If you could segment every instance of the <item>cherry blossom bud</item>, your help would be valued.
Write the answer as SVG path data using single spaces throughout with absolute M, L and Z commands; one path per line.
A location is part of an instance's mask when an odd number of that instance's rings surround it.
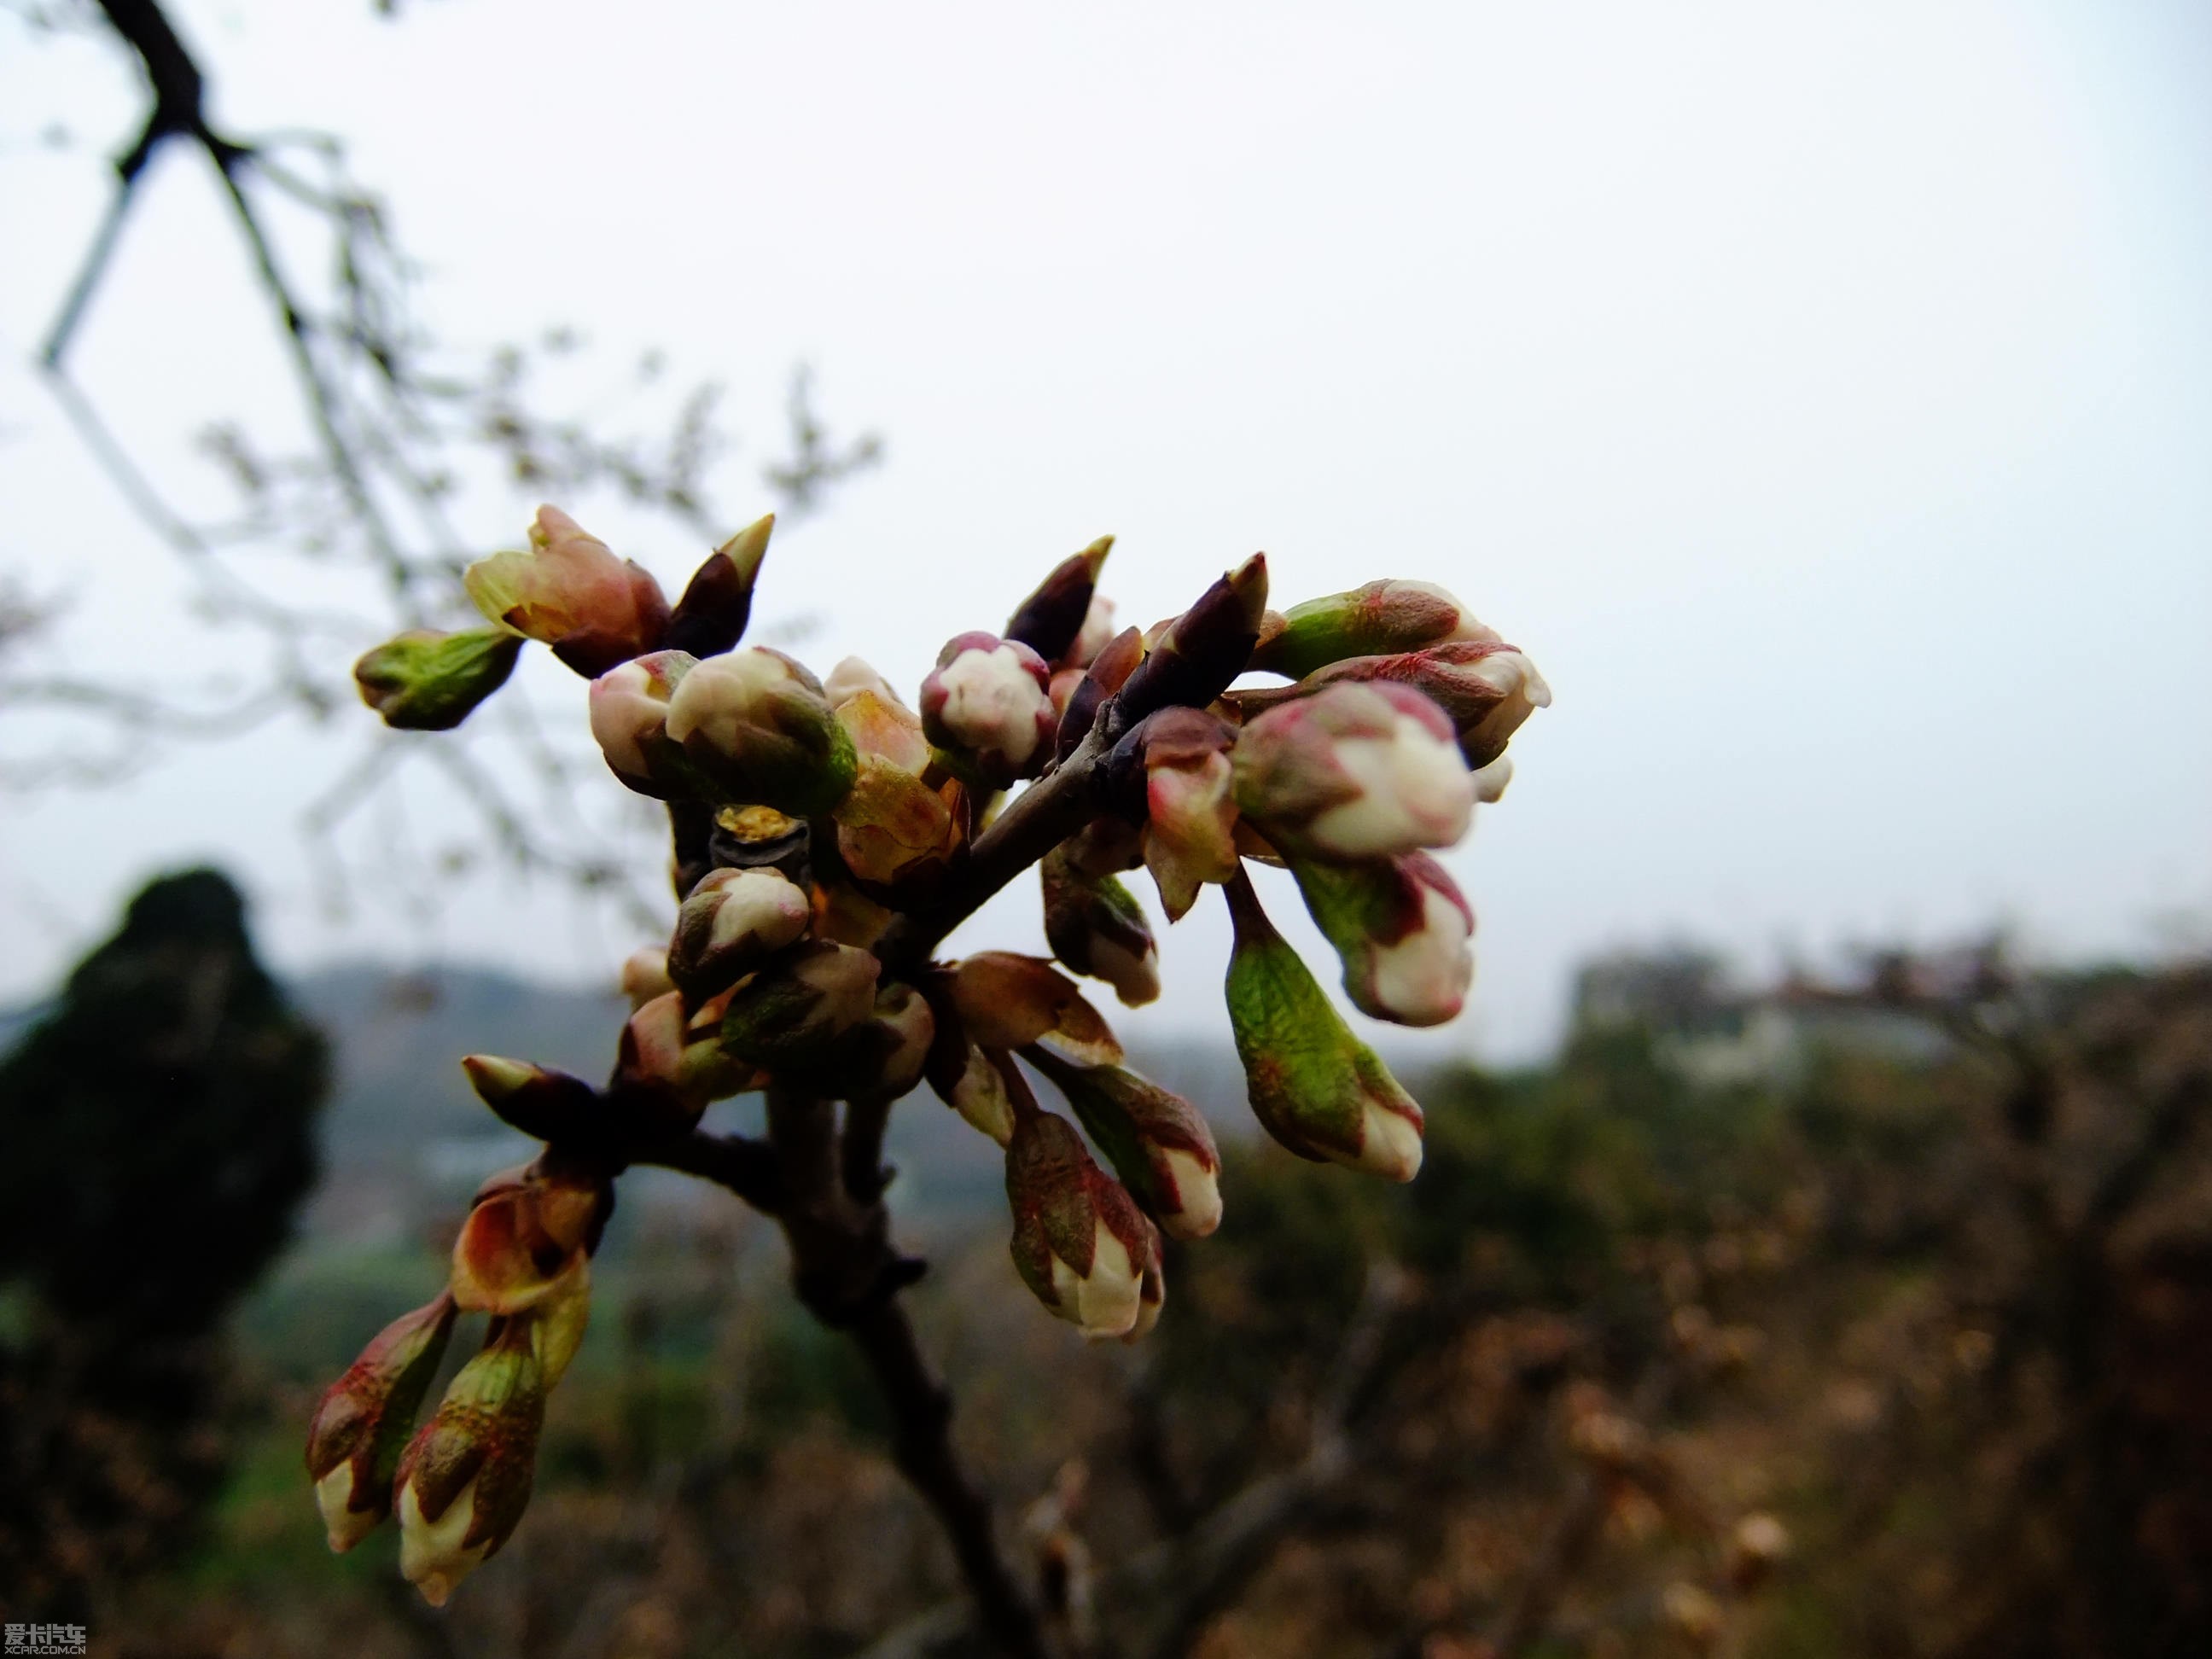
M 696 1010 L 689 1006 L 684 992 L 672 991 L 639 1007 L 623 1027 L 611 1093 L 633 1128 L 672 1132 L 690 1127 L 710 1103 L 760 1086 L 757 1067 L 729 1050 L 720 1036 L 721 999 L 710 999 Z
M 618 988 L 635 1012 L 636 1008 L 676 988 L 667 971 L 668 952 L 665 947 L 644 946 L 625 958 L 618 975 Z
M 343 1553 L 367 1535 L 389 1511 L 392 1483 L 401 1455 L 413 1431 L 415 1416 L 441 1362 L 458 1312 L 451 1295 L 442 1293 L 433 1302 L 396 1320 L 372 1340 L 352 1365 L 323 1395 L 311 1419 L 306 1461 L 333 1552 Z
M 665 963 L 668 977 L 692 1000 L 702 1000 L 720 993 L 806 933 L 813 916 L 808 893 L 775 870 L 757 867 L 716 869 L 703 877 L 680 907 Z
M 880 963 L 868 951 L 814 939 L 791 947 L 736 993 L 730 1001 L 720 1030 L 723 1047 L 733 1055 L 767 1069 L 817 1060 L 831 1043 L 873 1013 Z
M 524 641 L 506 629 L 482 629 L 453 634 L 417 629 L 404 633 L 364 653 L 354 665 L 354 676 L 362 700 L 394 729 L 444 731 L 456 726 L 509 678 Z
M 1337 1163 L 1405 1182 L 1417 1173 L 1421 1159 L 1422 1112 L 1371 1050 L 1351 1032 L 1298 957 L 1268 921 L 1246 880 L 1227 888 L 1237 935 L 1225 985 L 1232 1028 L 1255 1115 L 1271 1136 L 1301 1158 Z
M 1189 1101 L 1119 1066 L 1079 1068 L 1032 1050 L 1032 1061 L 1060 1089 L 1086 1133 L 1105 1155 L 1136 1202 L 1170 1236 L 1188 1240 L 1206 1236 L 1217 1228 L 1223 1211 L 1218 1186 L 1220 1159 L 1210 1127 Z
M 1093 593 L 1081 629 L 1061 659 L 1070 668 L 1086 669 L 1117 634 L 1114 625 L 1115 602 L 1103 594 Z
M 1550 705 L 1550 690 L 1524 653 L 1494 638 L 1453 641 L 1408 653 L 1351 658 L 1320 669 L 1295 685 L 1241 692 L 1237 698 L 1248 718 L 1340 683 L 1390 683 L 1407 685 L 1429 696 L 1449 719 L 1470 767 L 1486 769 L 1502 757 L 1508 741 L 1535 708 Z M 1498 776 L 1483 799 L 1493 799 L 1501 793 L 1510 769 Z
M 1450 641 L 1495 641 L 1499 636 L 1477 622 L 1457 599 L 1440 586 L 1419 581 L 1382 580 L 1351 591 L 1306 602 L 1285 613 L 1282 624 L 1255 652 L 1249 666 L 1298 678 L 1346 658 L 1412 651 Z
M 635 562 L 618 560 L 605 543 L 582 531 L 569 516 L 551 507 L 541 507 L 530 533 L 532 551 L 496 553 L 468 567 L 463 581 L 471 599 L 487 618 L 550 646 L 563 663 L 586 678 L 595 678 L 623 661 L 660 648 L 665 642 L 671 612 L 655 580 Z
M 835 717 L 819 682 L 797 661 L 764 647 L 752 647 L 702 659 L 684 676 L 669 703 L 665 727 L 692 763 L 732 802 L 764 805 L 798 817 L 812 817 L 832 809 L 851 787 L 857 765 L 852 742 Z
M 501 1120 L 526 1133 L 547 1140 L 586 1139 L 605 1122 L 603 1102 L 592 1085 L 569 1074 L 527 1062 L 479 1054 L 463 1058 L 462 1066 L 477 1094 Z
M 1073 651 L 1093 613 L 1096 580 L 1113 544 L 1114 537 L 1105 535 L 1061 562 L 1017 610 L 1005 629 L 1005 638 L 1027 646 L 1046 661 L 1055 665 L 1083 665 L 1110 635 L 1100 636 L 1089 654 L 1076 659 Z
M 1092 1338 L 1128 1334 L 1139 1318 L 1143 1275 L 1151 1255 L 1150 1227 L 1123 1187 L 1097 1168 L 1073 1128 L 1057 1115 L 1032 1109 L 1018 1121 L 1006 1152 L 1006 1185 L 1015 1221 L 1012 1250 L 1020 1276 L 1047 1308 Z
M 1117 706 L 1123 729 L 1158 709 L 1176 704 L 1200 709 L 1209 704 L 1247 667 L 1265 610 L 1268 579 L 1264 556 L 1256 554 L 1215 583 L 1189 610 L 1169 623 L 1118 693 Z
M 1012 1140 L 1015 1121 L 1014 1107 L 1000 1070 L 979 1046 L 963 1038 L 951 1052 L 954 1060 L 941 1069 L 933 1053 L 930 1074 L 933 1089 L 969 1123 L 1005 1147 Z
M 1092 730 L 1103 704 L 1121 689 L 1143 659 L 1146 649 L 1142 632 L 1132 627 L 1109 639 L 1091 661 L 1076 684 L 1062 697 L 1055 690 L 1054 703 L 1060 712 L 1054 752 L 1065 760 Z
M 1238 813 L 1232 794 L 1231 732 L 1219 719 L 1201 710 L 1172 706 L 1151 716 L 1142 726 L 1146 814 L 1143 853 L 1171 924 L 1189 910 L 1202 883 L 1227 883 L 1239 870 L 1235 834 Z
M 1116 1064 L 1123 1058 L 1121 1048 L 1103 1018 L 1086 1001 L 1078 987 L 1042 959 L 1006 951 L 983 951 L 966 957 L 951 970 L 950 1000 L 968 1036 L 985 1048 L 1012 1049 L 1037 1045 L 1073 1065 L 1088 1066 Z
M 1157 999 L 1159 992 L 1157 946 L 1141 909 L 1125 885 L 1113 876 L 1090 876 L 1075 866 L 1064 843 L 1040 861 L 1045 933 L 1056 957 L 1072 969 L 1110 982 L 1124 1006 L 1139 1006 Z
M 1236 804 L 1284 851 L 1336 859 L 1374 858 L 1454 843 L 1466 833 L 1474 803 L 1474 785 L 1449 721 L 1431 699 L 1402 685 L 1350 684 L 1335 685 L 1263 714 L 1243 728 L 1232 753 Z
M 611 771 L 627 787 L 657 799 L 678 798 L 693 793 L 696 779 L 682 750 L 666 730 L 667 714 L 676 689 L 698 660 L 683 651 L 655 652 L 618 665 L 593 680 L 589 690 L 589 726 Z
M 1058 850 L 1078 875 L 1094 878 L 1116 874 L 1138 868 L 1143 864 L 1143 827 L 1110 814 L 1096 819 L 1063 842 Z
M 920 714 L 927 737 L 969 766 L 980 781 L 1000 787 L 1039 769 L 1050 750 L 1056 725 L 1049 696 L 1050 673 L 1043 658 L 1025 644 L 981 632 L 958 635 L 940 651 L 936 669 L 923 681 Z
M 897 708 L 904 707 L 892 687 L 881 673 L 859 656 L 848 656 L 840 660 L 823 679 L 823 691 L 833 709 L 841 708 L 849 699 L 862 691 L 871 692 L 884 703 Z
M 754 588 L 775 521 L 771 513 L 744 528 L 708 557 L 691 578 L 670 618 L 668 644 L 699 658 L 731 651 L 741 639 L 749 621 Z
M 1474 972 L 1471 909 L 1447 872 L 1427 854 L 1416 853 L 1350 865 L 1295 859 L 1291 863 L 1311 915 L 1344 962 L 1344 988 L 1356 1007 L 1374 1018 L 1418 1027 L 1443 1024 L 1460 1013 Z
M 935 1022 L 929 1005 L 912 986 L 894 982 L 878 992 L 872 1013 L 839 1040 L 817 1084 L 824 1094 L 849 1100 L 896 1100 L 909 1092 L 921 1079 L 935 1035 Z
M 496 1552 L 512 1534 L 529 1502 L 546 1392 L 544 1370 L 527 1321 L 511 1322 L 456 1374 L 434 1415 L 408 1445 L 398 1469 L 395 1505 L 401 1528 L 401 1571 L 432 1606 L 442 1606 L 459 1581 Z
M 483 1185 L 456 1240 L 452 1256 L 451 1289 L 460 1309 L 504 1316 L 523 1313 L 552 1297 L 583 1266 L 612 1206 L 611 1188 L 604 1177 L 552 1165 L 543 1157 L 531 1167 L 495 1176 Z
M 859 759 L 854 787 L 835 809 L 839 852 L 850 872 L 861 882 L 886 885 L 922 866 L 943 864 L 960 842 L 959 824 L 953 810 L 957 785 L 933 788 L 923 779 L 931 755 L 920 719 L 884 689 L 860 685 L 836 704 L 836 717 L 848 732 Z

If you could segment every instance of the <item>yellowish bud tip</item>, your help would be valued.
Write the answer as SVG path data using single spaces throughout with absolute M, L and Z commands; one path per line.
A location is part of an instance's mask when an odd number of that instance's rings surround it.
M 474 1054 L 465 1056 L 461 1065 L 477 1094 L 489 1103 L 507 1098 L 527 1084 L 536 1074 L 536 1068 L 525 1062 L 493 1055 Z
M 1082 550 L 1081 556 L 1094 582 L 1097 579 L 1115 539 L 1112 534 L 1099 537 Z
M 757 572 L 765 555 L 775 522 L 775 514 L 771 512 L 735 533 L 717 551 L 730 560 L 742 577 L 750 580 Z
M 1255 553 L 1227 574 L 1227 580 L 1232 590 L 1250 617 L 1255 629 L 1258 628 L 1264 615 L 1268 589 L 1268 579 L 1265 553 Z

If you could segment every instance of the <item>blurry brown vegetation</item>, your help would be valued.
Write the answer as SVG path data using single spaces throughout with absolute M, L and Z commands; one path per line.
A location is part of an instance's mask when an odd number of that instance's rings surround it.
M 1236 1148 L 1223 1232 L 1170 1265 L 1171 1302 L 1147 1345 L 1085 1347 L 1010 1299 L 999 1222 L 941 1241 L 915 1311 L 945 1347 L 967 1450 L 1008 1504 L 1069 1654 L 1246 1656 L 1585 1654 L 2182 1655 L 2211 1650 L 2212 1291 L 2212 974 L 2201 968 L 2026 976 L 1985 954 L 1875 963 L 1859 985 L 1732 999 L 1692 963 L 1598 970 L 1585 984 L 1583 1020 L 1556 1066 L 1514 1076 L 1448 1073 L 1429 1086 L 1429 1163 L 1410 1190 L 1334 1179 L 1262 1145 Z M 881 1452 L 879 1407 L 848 1352 L 789 1306 L 736 1214 L 640 1221 L 608 1265 L 599 1323 L 551 1423 L 538 1498 L 516 1540 L 442 1619 L 415 1606 L 375 1546 L 331 1562 L 296 1477 L 298 1420 L 359 1317 L 325 1304 L 260 1313 L 267 1436 L 225 1497 L 220 1535 L 191 1566 L 104 1595 L 94 1632 L 111 1652 L 244 1654 L 807 1655 L 979 1652 L 941 1542 Z

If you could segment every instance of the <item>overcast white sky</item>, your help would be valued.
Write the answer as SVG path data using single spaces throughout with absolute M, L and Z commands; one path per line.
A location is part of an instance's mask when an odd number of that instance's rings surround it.
M 1481 918 L 1476 1006 L 1440 1043 L 1516 1054 L 1548 1040 L 1572 963 L 1603 945 L 1690 934 L 1760 959 L 2011 921 L 2048 952 L 2143 949 L 2205 934 L 2212 886 L 2212 9 L 2200 4 L 1508 5 L 605 5 L 441 0 L 379 25 L 365 3 L 178 3 L 235 128 L 318 125 L 344 133 L 432 270 L 431 309 L 448 338 L 483 342 L 572 319 L 611 346 L 665 343 L 688 371 L 729 378 L 740 432 L 769 438 L 786 365 L 811 360 L 831 414 L 884 432 L 889 461 L 772 554 L 765 607 L 823 616 L 805 652 L 820 667 L 858 650 L 911 687 L 948 634 L 996 622 L 1047 563 L 1104 530 L 1120 535 L 1107 586 L 1139 622 L 1176 610 L 1226 563 L 1264 548 L 1281 603 L 1389 574 L 1442 580 L 1539 660 L 1559 698 L 1516 744 L 1517 782 L 1454 860 Z M 214 854 L 247 878 L 276 959 L 496 960 L 570 980 L 599 973 L 634 941 L 578 924 L 560 893 L 487 881 L 429 926 L 374 900 L 343 927 L 316 907 L 291 815 L 368 729 L 353 724 L 182 755 L 118 793 L 0 799 L 0 1000 L 45 985 L 150 869 Z M 168 558 L 112 505 L 27 362 L 102 200 L 101 155 L 133 128 L 136 92 L 104 46 L 10 37 L 0 60 L 0 564 L 79 596 L 65 647 L 82 661 L 160 662 L 179 633 Z M 183 438 L 216 415 L 281 428 L 292 406 L 216 201 L 187 166 L 172 164 L 146 202 L 82 341 L 81 374 L 182 494 L 192 488 Z M 1217 1029 L 1225 927 L 1211 905 L 1164 940 L 1170 996 L 1125 1030 Z M 977 938 L 1034 943 L 1028 893 L 979 923 Z M 667 537 L 626 548 L 678 583 L 697 552 Z M 533 678 L 548 708 L 581 709 L 580 682 Z M 724 493 L 735 521 L 762 507 L 737 471 Z M 32 142 L 55 118 L 83 142 L 58 153 Z

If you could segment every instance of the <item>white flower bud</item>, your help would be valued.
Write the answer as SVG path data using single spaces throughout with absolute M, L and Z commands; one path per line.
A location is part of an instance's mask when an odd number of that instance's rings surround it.
M 1041 657 L 1026 645 L 973 632 L 950 641 L 922 687 L 921 711 L 925 728 L 933 741 L 974 757 L 978 770 L 989 781 L 1002 785 L 1019 777 L 1049 744 L 1057 727 L 1049 692 L 1050 672 Z
M 1242 730 L 1233 753 L 1237 804 L 1285 852 L 1304 850 L 1330 860 L 1375 858 L 1452 844 L 1464 835 L 1471 816 L 1475 787 L 1449 720 L 1429 697 L 1401 684 L 1341 684 L 1267 711 Z
M 871 691 L 891 705 L 901 706 L 901 701 L 886 679 L 870 665 L 858 656 L 849 656 L 841 660 L 823 680 L 823 693 L 833 708 L 838 708 L 862 690 Z

